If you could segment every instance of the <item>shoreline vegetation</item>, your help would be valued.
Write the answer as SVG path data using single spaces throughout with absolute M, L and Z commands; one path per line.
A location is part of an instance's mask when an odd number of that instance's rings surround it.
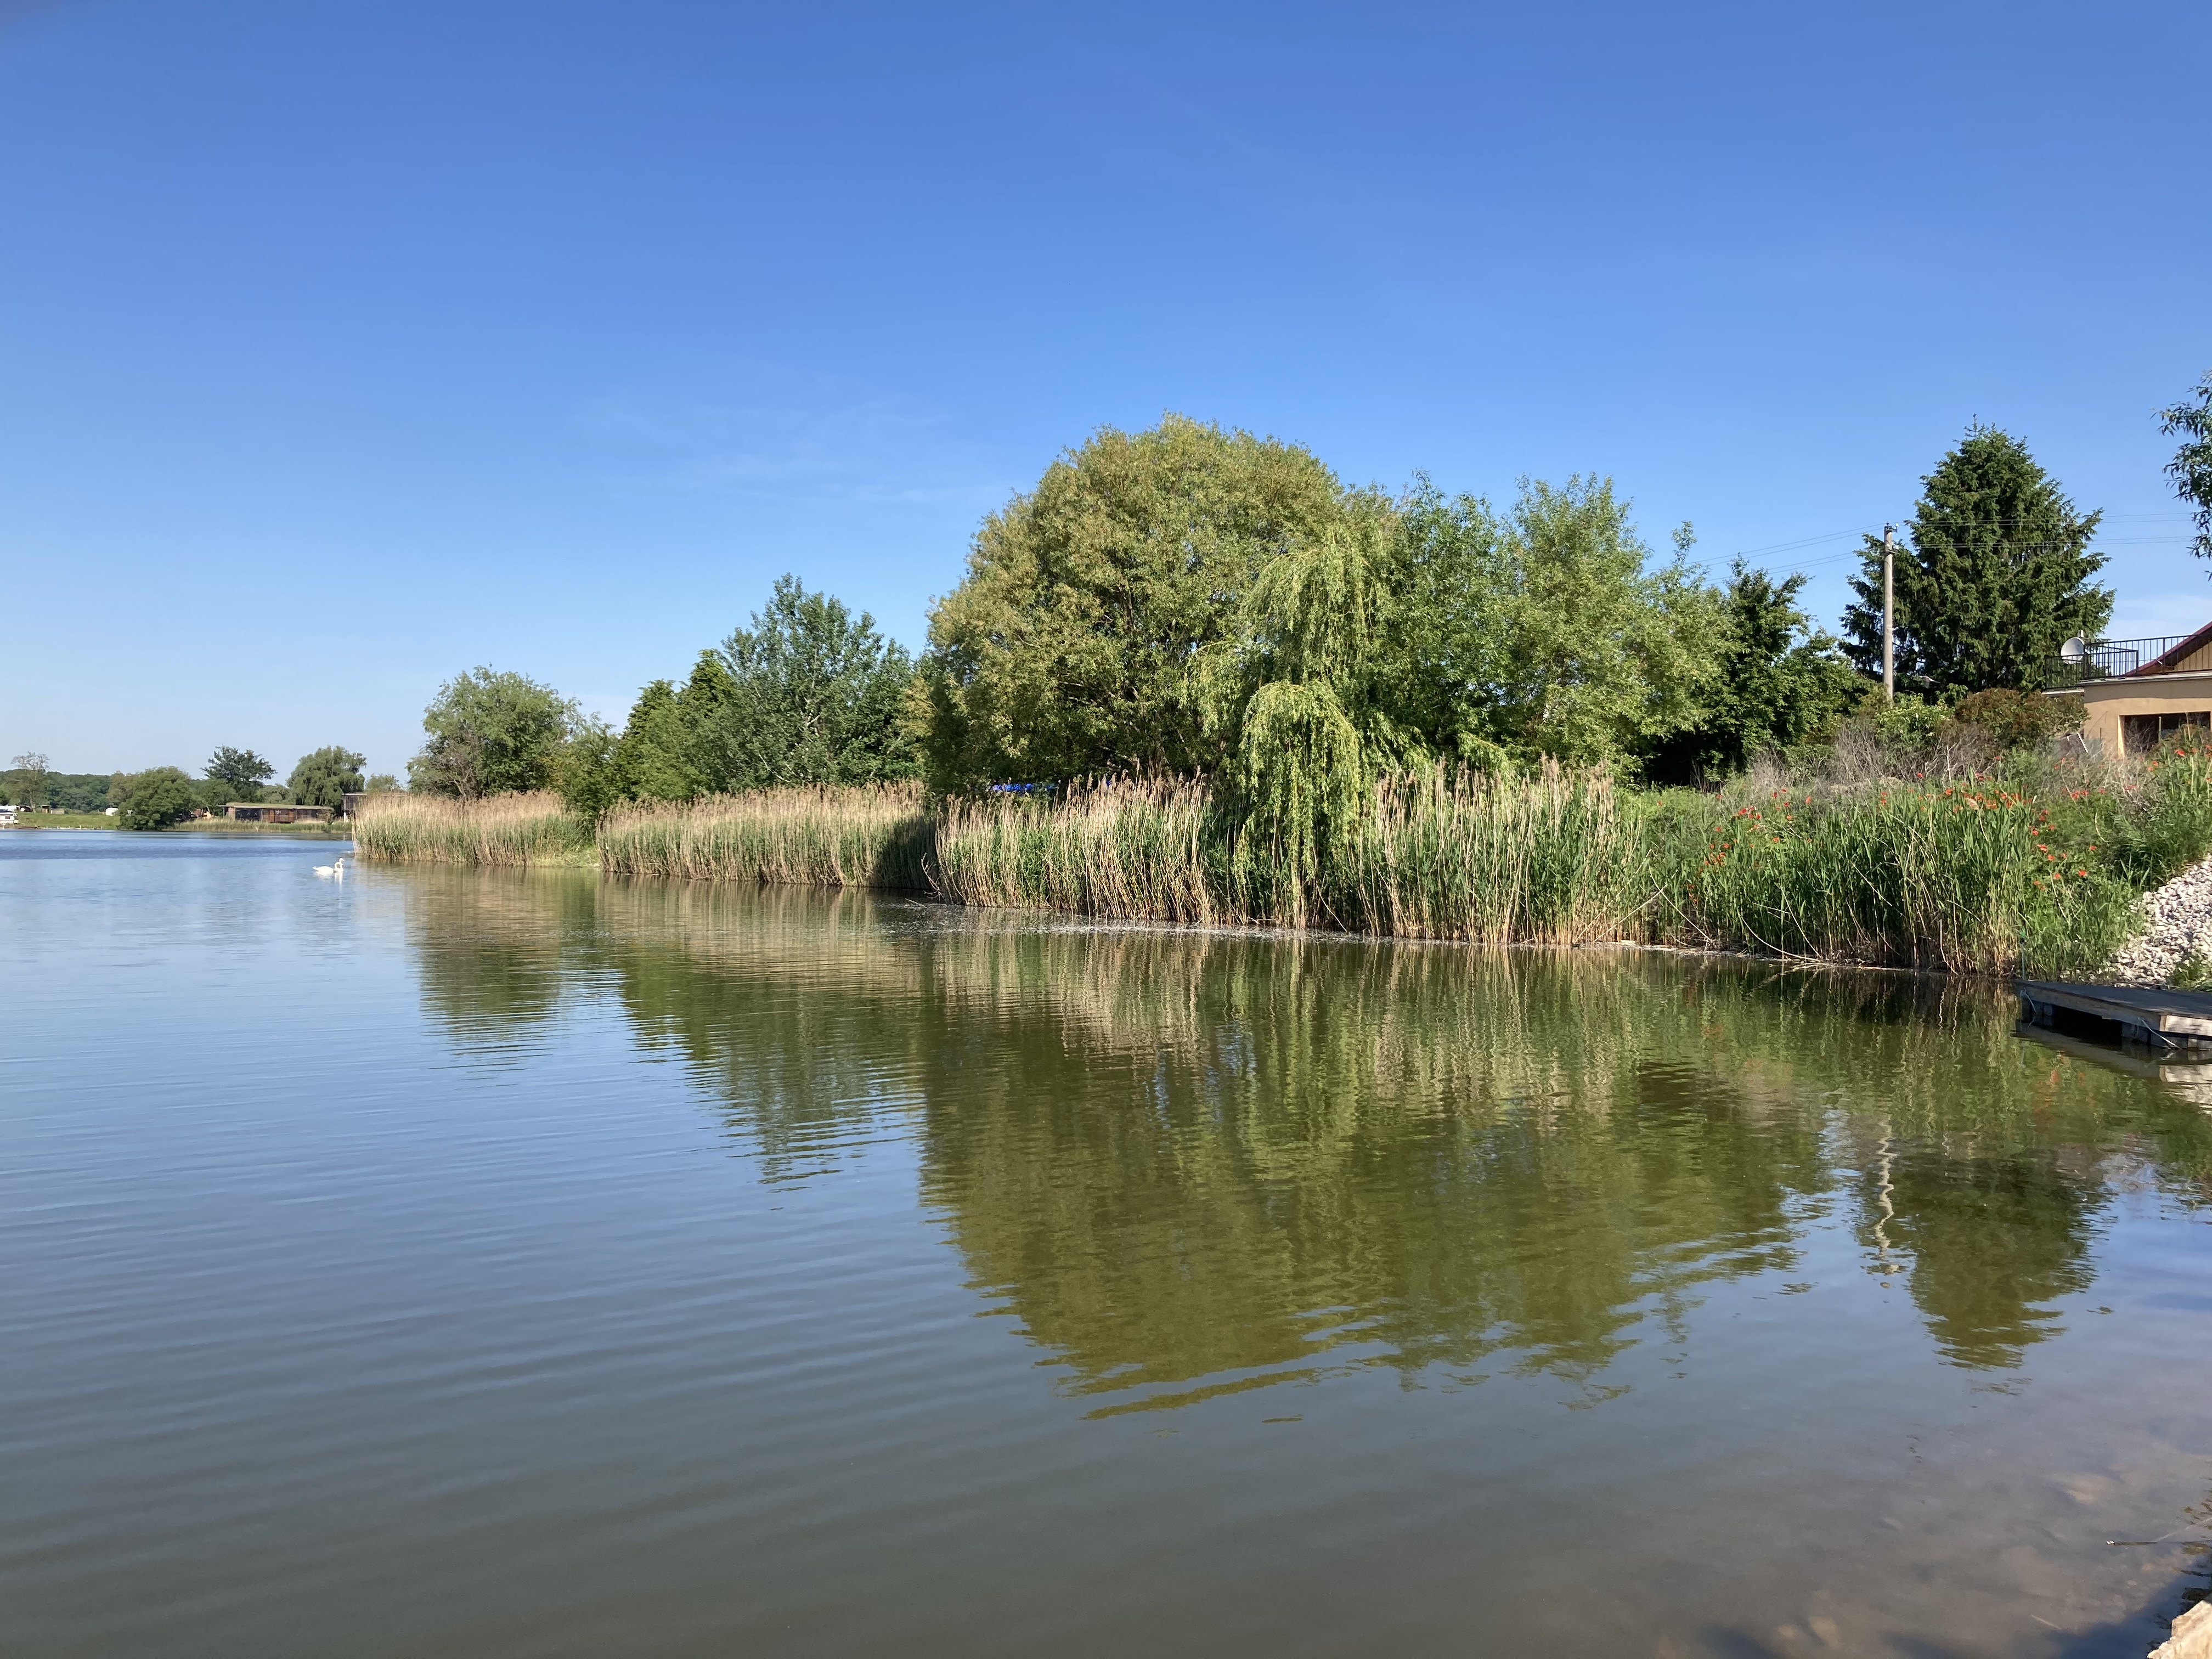
M 212 817 L 185 820 L 161 826 L 157 833 L 232 836 L 289 836 L 319 839 L 349 839 L 353 832 L 350 821 L 342 818 L 320 825 L 303 822 L 288 824 L 240 823 Z M 19 817 L 4 827 L 14 830 L 121 831 L 132 828 L 104 813 L 57 812 L 42 810 Z
M 2092 973 L 2139 925 L 2143 894 L 2212 852 L 2212 752 L 2181 744 L 2142 759 L 2050 752 L 2003 757 L 1990 770 L 1939 764 L 1796 779 L 1771 766 L 1715 793 L 1625 787 L 1603 773 L 1556 765 L 1495 774 L 1439 768 L 1385 777 L 1325 842 L 1285 842 L 1200 781 L 1107 781 L 1050 793 L 936 796 L 916 782 L 775 788 L 681 803 L 618 804 L 595 819 L 546 792 L 464 801 L 408 793 L 372 799 L 354 826 L 364 862 L 585 866 L 611 875 L 884 890 L 930 895 L 948 902 L 1186 925 L 1267 926 L 1488 945 L 1618 942 L 1749 951 L 1776 957 L 1980 975 Z
M 2094 512 L 2079 512 L 2016 436 L 1975 424 L 1929 473 L 1901 544 L 1867 537 L 1839 639 L 1800 608 L 1802 573 L 1778 578 L 1736 558 L 1717 582 L 1694 562 L 1687 522 L 1655 554 L 1607 477 L 1524 481 L 1505 507 L 1414 477 L 1400 493 L 1350 485 L 1303 446 L 1170 416 L 1143 433 L 1101 428 L 978 526 L 960 582 L 931 606 L 927 647 L 914 658 L 840 600 L 782 577 L 764 606 L 676 678 L 647 684 L 619 728 L 525 674 L 482 665 L 445 683 L 426 708 L 410 797 L 364 803 L 356 842 L 367 861 L 585 865 L 610 875 L 897 890 L 960 903 L 1165 924 L 1270 927 L 1491 945 L 1625 942 L 1929 971 L 2094 975 L 2137 929 L 2149 891 L 2212 852 L 2212 761 L 2185 742 L 2151 757 L 2105 755 L 2076 736 L 2081 705 L 2043 692 L 2111 619 Z
M 115 818 L 100 812 L 72 811 L 37 809 L 22 813 L 6 826 L 12 829 L 61 830 L 115 830 L 119 827 Z

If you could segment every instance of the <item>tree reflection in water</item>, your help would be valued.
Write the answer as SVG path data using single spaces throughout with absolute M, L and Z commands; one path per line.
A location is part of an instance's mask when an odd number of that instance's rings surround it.
M 923 1201 L 943 1218 L 974 1284 L 1065 1364 L 1067 1387 L 1139 1409 L 1358 1364 L 1472 1382 L 1500 1369 L 1556 1375 L 1598 1401 L 1609 1368 L 1646 1320 L 1675 1342 L 1703 1285 L 1797 1264 L 1808 1227 L 1824 1214 L 1847 1216 L 1871 1273 L 1900 1273 L 1941 1355 L 1959 1366 L 2006 1371 L 2055 1328 L 2057 1301 L 2091 1283 L 2091 1248 L 2123 1185 L 2148 1182 L 2194 1205 L 2212 1168 L 2212 1137 L 2197 1112 L 2090 1061 L 2019 1042 L 2008 998 L 1984 988 L 1651 954 L 1503 952 L 1329 939 L 1091 929 L 843 894 L 597 880 L 570 872 L 405 872 L 406 904 L 425 1000 L 467 1052 L 516 1053 L 570 995 L 617 998 L 639 1043 L 678 1054 L 771 1181 L 820 1176 L 847 1148 L 897 1127 L 918 1141 Z

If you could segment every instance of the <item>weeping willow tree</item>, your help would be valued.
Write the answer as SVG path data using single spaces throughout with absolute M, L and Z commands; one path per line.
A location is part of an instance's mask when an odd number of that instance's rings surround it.
M 1510 514 L 1499 515 L 1476 497 L 1448 501 L 1424 484 L 1395 502 L 1364 492 L 1347 492 L 1341 516 L 1316 534 L 1294 539 L 1263 563 L 1239 601 L 1231 636 L 1206 661 L 1211 721 L 1241 825 L 1231 866 L 1242 881 L 1272 884 L 1272 909 L 1300 916 L 1314 898 L 1333 908 L 1322 876 L 1349 871 L 1382 779 L 1425 773 L 1448 789 L 1462 769 L 1496 775 L 1550 764 L 1603 775 L 1632 769 L 1639 751 L 1704 716 L 1723 627 L 1717 597 L 1686 561 L 1686 532 L 1672 562 L 1655 562 L 1607 480 L 1576 477 L 1561 488 L 1528 482 Z
M 1235 635 L 1206 665 L 1210 723 L 1228 750 L 1228 775 L 1244 820 L 1234 855 L 1239 880 L 1273 882 L 1297 920 L 1323 867 L 1356 831 L 1362 803 L 1379 775 L 1419 755 L 1423 746 L 1391 720 L 1377 678 L 1401 587 L 1402 544 L 1388 503 L 1360 495 L 1343 520 L 1282 550 L 1262 566 L 1243 598 Z

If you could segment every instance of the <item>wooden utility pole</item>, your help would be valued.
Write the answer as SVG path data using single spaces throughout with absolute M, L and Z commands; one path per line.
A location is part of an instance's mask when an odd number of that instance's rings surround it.
M 1882 673 L 1886 702 L 1894 702 L 1893 639 L 1893 570 L 1894 551 L 1893 526 L 1886 525 L 1884 528 L 1882 639 Z

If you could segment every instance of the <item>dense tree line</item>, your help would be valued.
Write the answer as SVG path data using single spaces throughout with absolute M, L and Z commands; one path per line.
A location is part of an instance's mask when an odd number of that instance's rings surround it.
M 1144 433 L 1102 429 L 981 524 L 959 584 L 934 605 L 919 661 L 839 601 L 783 577 L 760 612 L 697 659 L 687 678 L 647 684 L 619 729 L 586 718 L 556 690 L 521 675 L 480 667 L 444 685 L 427 712 L 415 787 L 459 797 L 557 787 L 580 810 L 794 783 L 858 783 L 919 776 L 945 793 L 998 783 L 1054 785 L 1103 775 L 1204 774 L 1245 810 L 1311 833 L 1382 774 L 1438 765 L 1494 770 L 1556 760 L 1660 783 L 1720 777 L 1760 753 L 1816 742 L 1874 694 L 1880 649 L 1878 543 L 1839 641 L 1815 628 L 1799 603 L 1804 576 L 1776 577 L 1737 560 L 1717 583 L 1695 564 L 1687 524 L 1662 554 L 1645 544 L 1609 480 L 1523 481 L 1510 506 L 1443 492 L 1422 477 L 1400 495 L 1346 485 L 1306 448 L 1171 416 Z M 2066 638 L 2102 629 L 2112 596 L 2094 583 L 2096 514 L 2079 514 L 2014 437 L 1976 426 L 1929 477 L 1900 552 L 1898 583 L 1899 684 L 1936 706 L 1996 688 L 2033 690 Z
M 946 793 L 998 782 L 1054 785 L 1102 775 L 1204 774 L 1261 816 L 1314 828 L 1382 774 L 1438 764 L 1493 770 L 1552 759 L 1661 783 L 1725 776 L 1761 753 L 1815 742 L 1870 696 L 1881 659 L 1881 542 L 1869 537 L 1841 641 L 1816 629 L 1797 602 L 1805 577 L 1778 579 L 1739 560 L 1717 586 L 1693 563 L 1687 524 L 1663 556 L 1644 543 L 1609 479 L 1524 480 L 1509 507 L 1416 480 L 1399 495 L 1346 485 L 1303 447 L 1170 416 L 1148 432 L 1102 429 L 981 524 L 960 583 L 934 605 L 920 661 L 838 599 L 781 577 L 766 605 L 676 680 L 648 684 L 618 729 L 584 717 L 572 701 L 528 676 L 479 666 L 444 684 L 424 713 L 425 745 L 409 767 L 413 788 L 461 799 L 550 787 L 593 814 L 621 800 L 679 800 L 781 784 L 852 784 L 920 777 Z M 2027 703 L 2069 638 L 2099 636 L 2113 609 L 2092 544 L 2100 515 L 2079 513 L 2015 436 L 1976 425 L 1927 477 L 1896 559 L 1896 662 L 1906 723 L 1953 707 L 2012 735 L 2049 727 L 2048 710 Z M 346 791 L 396 785 L 338 746 L 303 756 L 281 787 L 265 758 L 224 745 L 195 780 L 176 767 L 105 779 L 57 774 L 25 755 L 1 783 L 19 805 L 118 808 L 131 821 L 169 822 L 241 799 L 337 805 Z M 2212 374 L 2160 419 L 2185 441 L 2167 471 L 2199 518 L 2198 551 L 2212 554 Z
M 920 769 L 907 712 L 915 665 L 903 647 L 883 638 L 872 618 L 787 576 L 779 580 L 767 605 L 699 659 L 682 684 L 663 678 L 646 686 L 619 731 L 581 715 L 573 702 L 523 674 L 481 666 L 443 685 L 425 713 L 426 745 L 410 767 L 415 789 L 465 799 L 516 790 L 558 788 L 577 809 L 596 813 L 621 800 L 682 800 L 781 784 L 874 782 L 916 776 Z
M 1341 798 L 1381 772 L 1442 762 L 1493 768 L 1553 758 L 1661 778 L 1735 767 L 1752 749 L 1807 741 L 1856 696 L 1856 684 L 1831 638 L 1813 632 L 1794 602 L 1798 586 L 1740 568 L 1716 588 L 1690 563 L 1687 526 L 1663 559 L 1642 542 L 1609 481 L 1527 482 L 1509 509 L 1473 495 L 1448 496 L 1422 478 L 1398 499 L 1343 486 L 1315 456 L 1295 447 L 1172 418 L 1148 434 L 1100 433 L 983 526 L 961 586 L 937 606 L 911 708 L 933 783 L 951 790 L 997 777 L 1050 781 L 1114 772 L 1195 769 L 1231 782 L 1271 812 L 1307 795 Z
M 21 807 L 40 808 L 69 812 L 96 812 L 105 808 L 112 780 L 109 774 L 70 774 L 51 770 L 47 757 L 39 752 L 15 756 L 7 771 L 0 775 L 0 801 Z

